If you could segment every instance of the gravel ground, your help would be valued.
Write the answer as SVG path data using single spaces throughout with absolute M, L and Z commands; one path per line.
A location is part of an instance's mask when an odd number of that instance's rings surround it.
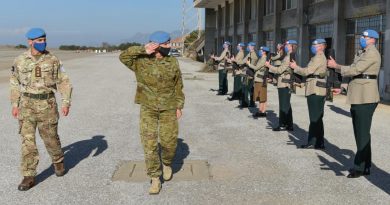
M 65 152 L 65 162 L 69 172 L 63 177 L 59 178 L 53 175 L 50 159 L 39 136 L 37 141 L 41 155 L 37 179 L 39 183 L 28 192 L 18 192 L 17 187 L 21 179 L 19 171 L 21 141 L 17 133 L 17 121 L 10 116 L 9 90 L 7 82 L 0 82 L 0 97 L 1 137 L 0 196 L 0 204 L 291 204 L 390 204 L 390 152 L 389 123 L 390 109 L 383 105 L 375 112 L 372 133 L 373 166 L 371 176 L 354 179 L 345 178 L 347 171 L 352 165 L 355 148 L 351 119 L 349 115 L 349 106 L 345 104 L 342 97 L 337 97 L 334 103 L 326 103 L 324 122 L 325 122 L 326 151 L 296 149 L 298 145 L 305 143 L 309 121 L 306 100 L 302 95 L 294 95 L 292 99 L 295 127 L 293 132 L 274 132 L 269 128 L 277 122 L 277 89 L 269 85 L 268 119 L 252 119 L 251 110 L 235 108 L 238 103 L 226 101 L 224 96 L 217 96 L 210 89 L 217 89 L 217 75 L 213 73 L 198 73 L 201 64 L 185 59 L 180 59 L 185 85 L 186 103 L 183 117 L 180 122 L 179 149 L 188 147 L 188 151 L 181 151 L 177 158 L 187 160 L 207 160 L 211 166 L 212 180 L 170 182 L 164 183 L 160 195 L 150 197 L 147 193 L 149 182 L 138 183 L 112 182 L 111 177 L 121 160 L 144 160 L 138 132 L 139 106 L 133 103 L 136 83 L 134 75 L 119 62 L 117 53 L 63 61 L 74 85 L 74 96 L 70 117 L 61 118 L 59 132 Z M 232 87 L 232 79 L 229 74 L 229 82 Z

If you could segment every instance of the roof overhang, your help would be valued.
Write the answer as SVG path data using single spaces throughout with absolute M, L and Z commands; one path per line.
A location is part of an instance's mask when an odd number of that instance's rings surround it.
M 226 0 L 194 0 L 194 7 L 197 8 L 217 8 L 219 4 L 220 5 L 224 4 Z

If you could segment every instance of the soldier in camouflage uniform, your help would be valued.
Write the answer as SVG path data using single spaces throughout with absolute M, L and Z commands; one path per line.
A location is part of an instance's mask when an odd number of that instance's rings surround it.
M 161 187 L 160 177 L 163 172 L 163 179 L 167 181 L 171 179 L 172 175 L 171 165 L 176 151 L 178 132 L 178 120 L 181 116 L 185 98 L 183 91 L 183 86 L 181 73 L 177 59 L 168 55 L 170 48 L 169 42 L 170 40 L 169 33 L 159 31 L 154 33 L 150 37 L 150 42 L 143 47 L 138 46 L 130 47 L 120 55 L 120 61 L 135 73 L 137 81 L 137 90 L 134 102 L 141 105 L 140 118 L 140 133 L 143 146 L 148 177 L 151 177 L 151 186 L 149 190 L 149 194 L 159 194 Z M 158 138 L 160 139 L 161 151 L 162 171 L 158 147 Z
M 21 167 L 22 174 L 24 177 L 17 189 L 24 191 L 29 189 L 34 186 L 35 182 L 36 169 L 38 164 L 39 158 L 35 137 L 36 129 L 37 128 L 49 154 L 51 156 L 56 176 L 62 176 L 66 173 L 63 162 L 64 156 L 59 137 L 57 133 L 58 122 L 59 116 L 54 92 L 59 91 L 62 96 L 62 115 L 67 116 L 69 112 L 72 88 L 69 79 L 64 70 L 61 63 L 57 57 L 46 51 L 46 35 L 43 29 L 37 28 L 32 28 L 26 35 L 30 49 L 15 59 L 10 80 L 12 111 L 12 115 L 19 120 L 20 127 L 19 132 L 22 138 L 22 146 L 21 150 L 22 154 Z

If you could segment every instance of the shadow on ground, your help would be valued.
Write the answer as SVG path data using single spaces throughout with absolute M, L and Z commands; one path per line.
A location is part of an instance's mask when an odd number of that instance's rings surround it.
M 83 140 L 73 143 L 67 146 L 62 148 L 64 153 L 64 161 L 66 173 L 70 170 L 76 166 L 82 161 L 90 156 L 93 151 L 96 150 L 92 157 L 97 156 L 104 152 L 108 147 L 107 142 L 104 138 L 106 137 L 101 135 L 95 135 L 91 139 Z M 54 174 L 54 169 L 52 165 L 46 169 L 39 174 L 36 178 L 37 184 L 44 181 L 49 177 Z
M 350 112 L 338 107 L 337 107 L 333 105 L 327 105 L 330 109 L 336 113 L 349 117 L 351 117 L 351 116 Z
M 184 159 L 186 159 L 190 152 L 188 144 L 185 143 L 183 139 L 179 138 L 178 137 L 178 142 L 177 146 L 176 153 L 175 157 L 173 161 L 172 168 L 173 173 L 176 173 L 180 171 L 181 170 L 184 163 Z
M 346 149 L 342 149 L 326 140 L 325 144 L 326 148 L 323 152 L 337 161 L 338 162 L 332 162 L 327 159 L 323 156 L 317 152 L 317 156 L 322 164 L 320 164 L 320 170 L 332 170 L 336 176 L 344 176 L 341 171 L 347 171 L 353 166 L 354 152 L 351 150 Z M 390 195 L 390 174 L 378 167 L 373 163 L 371 169 L 371 175 L 365 177 L 368 181 L 385 192 Z

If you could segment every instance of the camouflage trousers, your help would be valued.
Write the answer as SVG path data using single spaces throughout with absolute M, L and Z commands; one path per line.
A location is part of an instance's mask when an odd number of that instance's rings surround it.
M 146 167 L 148 176 L 153 177 L 158 177 L 162 175 L 161 166 L 161 162 L 169 166 L 171 165 L 176 152 L 178 132 L 178 121 L 176 115 L 176 110 L 170 110 L 158 111 L 148 108 L 144 106 L 141 106 L 140 115 L 140 131 L 141 139 L 144 151 Z M 160 159 L 158 141 L 160 141 L 161 153 L 161 160 Z
M 64 154 L 61 148 L 61 144 L 57 133 L 58 125 L 58 119 L 59 117 L 56 99 L 52 98 L 44 100 L 34 99 L 26 97 L 22 97 L 19 108 L 20 109 L 19 120 L 20 129 L 19 132 L 22 138 L 21 157 L 21 171 L 23 176 L 36 176 L 36 170 L 39 160 L 39 156 L 35 137 L 36 129 L 38 128 L 39 133 L 51 158 L 53 163 L 63 162 Z

